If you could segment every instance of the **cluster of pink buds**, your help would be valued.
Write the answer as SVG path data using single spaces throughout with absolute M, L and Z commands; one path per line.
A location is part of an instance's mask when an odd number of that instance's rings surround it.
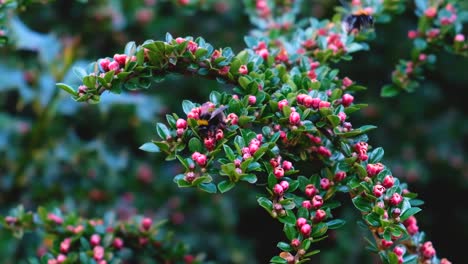
M 67 259 L 66 255 L 62 254 L 60 254 L 56 257 L 58 258 L 53 259 L 49 259 L 47 263 L 48 264 L 59 264 L 64 263 Z
M 277 179 L 281 179 L 284 175 L 284 173 L 294 168 L 291 162 L 286 160 L 285 159 L 283 162 L 281 156 L 280 156 L 275 157 L 277 158 L 273 158 L 270 160 L 270 164 L 274 169 L 273 173 Z
M 419 228 L 417 224 L 417 220 L 414 216 L 410 216 L 410 217 L 403 222 L 403 223 L 407 230 L 408 234 L 413 235 L 414 235 L 419 232 Z
M 396 246 L 395 248 L 394 246 L 393 252 L 397 255 L 398 259 L 398 263 L 401 264 L 403 263 L 403 256 L 405 252 L 405 248 L 400 246 Z
M 289 186 L 289 183 L 286 181 L 282 181 L 279 183 L 274 185 L 273 189 L 273 193 L 278 196 L 280 197 L 283 196 L 284 192 L 288 190 Z
M 193 54 L 195 54 L 195 53 L 198 49 L 199 48 L 197 43 L 191 40 L 188 40 L 187 46 L 187 50 Z M 183 38 L 179 37 L 175 39 L 175 40 L 177 44 L 181 44 L 187 41 L 185 38 Z
M 47 217 L 47 219 L 59 225 L 61 225 L 63 223 L 63 219 L 60 217 L 52 213 L 49 213 Z
M 441 25 L 450 25 L 454 23 L 457 19 L 457 11 L 455 7 L 450 3 L 449 3 L 445 6 L 445 10 L 449 11 L 450 15 L 448 16 L 441 17 L 440 20 Z
M 354 146 L 355 151 L 357 152 L 358 158 L 358 159 L 362 161 L 366 161 L 368 158 L 367 152 L 368 148 L 368 144 L 365 142 L 361 142 L 363 141 L 356 143 Z
M 380 173 L 384 168 L 384 165 L 380 163 L 377 163 L 373 164 L 367 164 L 366 169 L 367 173 L 369 177 L 373 177 Z
M 327 108 L 330 107 L 330 102 L 326 101 L 323 101 L 319 98 L 312 98 L 311 96 L 304 94 L 298 94 L 296 99 L 297 99 L 298 104 L 301 104 L 307 107 L 315 109 Z
M 435 256 L 436 252 L 432 244 L 432 242 L 428 241 L 422 245 L 420 249 L 421 255 L 422 255 L 424 259 L 430 260 L 431 259 Z
M 136 61 L 136 56 L 133 56 L 129 57 L 125 54 L 116 54 L 113 56 L 113 60 L 106 58 L 102 59 L 98 62 L 100 67 L 103 72 L 114 71 L 115 73 L 119 73 L 125 66 L 128 61 Z
M 344 43 L 341 40 L 341 35 L 339 34 L 331 34 L 328 36 L 327 43 L 327 48 L 333 51 L 334 54 L 340 53 L 346 51 Z
M 265 18 L 271 15 L 271 11 L 268 5 L 267 0 L 257 0 L 256 3 L 256 9 L 257 13 L 260 17 Z
M 207 165 L 207 156 L 198 152 L 194 152 L 191 157 L 192 157 L 192 160 L 199 166 L 203 168 L 204 167 Z
M 261 41 L 254 49 L 255 53 L 259 55 L 265 60 L 267 60 L 269 55 L 269 50 L 268 52 L 267 46 L 265 42 Z
M 301 217 L 296 220 L 296 226 L 300 232 L 304 237 L 306 237 L 310 236 L 310 235 L 312 228 L 311 224 L 309 224 L 307 219 Z
M 177 134 L 178 137 L 181 137 L 187 128 L 187 121 L 184 119 L 179 118 L 176 122 Z

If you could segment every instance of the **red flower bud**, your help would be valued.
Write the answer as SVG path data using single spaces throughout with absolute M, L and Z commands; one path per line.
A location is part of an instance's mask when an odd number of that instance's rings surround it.
M 196 161 L 199 166 L 203 167 L 205 166 L 207 162 L 207 158 L 206 155 L 201 154 L 197 157 Z
M 352 85 L 353 82 L 350 78 L 346 77 L 344 78 L 343 78 L 342 82 L 343 86 L 347 87 L 346 88 Z
M 462 34 L 457 34 L 454 39 L 455 42 L 464 42 L 465 40 L 465 36 Z
M 346 176 L 346 172 L 342 171 L 338 171 L 335 175 L 334 180 L 338 182 L 339 182 L 345 179 L 347 175 Z
M 323 204 L 323 198 L 319 195 L 315 195 L 312 199 L 312 205 L 315 209 L 320 208 Z
M 312 204 L 310 200 L 304 200 L 302 203 L 302 207 L 308 210 L 311 210 L 312 208 Z
M 297 248 L 295 247 L 299 247 L 301 243 L 299 239 L 293 239 L 291 242 L 291 246 Z
M 229 115 L 228 113 L 227 120 L 229 122 L 233 125 L 237 125 L 238 123 L 238 116 L 234 113 L 230 113 Z
M 113 240 L 112 246 L 113 244 L 113 247 L 117 249 L 118 250 L 122 249 L 124 244 L 123 240 L 121 238 L 117 237 Z
M 329 108 L 331 104 L 330 102 L 326 101 L 320 101 L 319 105 L 318 106 L 319 109 L 325 108 Z
M 120 68 L 120 66 L 118 62 L 114 61 L 113 61 L 109 63 L 108 67 L 110 71 L 118 71 Z
M 391 205 L 395 206 L 401 203 L 403 199 L 403 198 L 400 194 L 396 193 L 394 193 L 390 199 L 389 201 Z
M 282 186 L 279 184 L 275 184 L 273 188 L 273 193 L 274 193 L 279 196 L 282 196 L 284 194 L 284 190 Z
M 93 248 L 93 257 L 96 261 L 101 260 L 104 258 L 104 248 L 101 246 L 97 246 Z
M 100 244 L 101 238 L 98 234 L 93 234 L 90 239 L 90 242 L 91 246 L 96 246 Z
M 285 99 L 282 100 L 278 102 L 278 107 L 281 112 L 283 108 L 283 107 L 287 105 L 288 105 L 288 101 Z
M 300 229 L 300 233 L 301 231 L 302 235 L 306 236 L 306 237 L 310 235 L 311 231 L 311 226 L 309 224 L 304 224 Z
M 415 30 L 412 30 L 408 31 L 408 38 L 410 39 L 414 39 L 418 37 L 418 32 Z
M 382 241 L 381 239 L 381 244 L 383 248 L 388 248 L 393 245 L 393 241 L 389 240 L 387 240 L 383 239 Z
M 394 177 L 390 175 L 387 175 L 383 180 L 382 185 L 387 188 L 391 188 L 394 184 Z
M 366 169 L 369 177 L 371 177 L 375 176 L 379 173 L 384 169 L 384 167 L 381 163 L 378 163 L 374 164 L 367 164 Z
M 282 164 L 282 168 L 286 171 L 288 171 L 292 169 L 292 167 L 293 167 L 291 162 L 286 160 L 284 160 Z
M 385 191 L 386 190 L 384 186 L 378 184 L 373 187 L 373 192 L 374 196 L 379 197 L 381 197 Z
M 307 224 L 307 220 L 305 218 L 301 217 L 297 219 L 296 222 L 296 226 L 300 228 L 304 225 Z
M 398 256 L 402 256 L 404 254 L 405 250 L 403 247 L 397 246 L 393 249 L 393 252 Z
M 322 178 L 320 181 L 320 185 L 322 189 L 327 190 L 330 188 L 331 184 L 329 179 L 327 178 Z
M 152 219 L 150 218 L 143 218 L 141 223 L 141 227 L 145 230 L 149 230 L 151 228 L 152 224 Z
M 305 94 L 298 94 L 296 98 L 296 99 L 299 104 L 303 104 L 304 102 L 305 97 L 307 97 L 307 95 Z
M 292 125 L 296 125 L 300 123 L 301 119 L 300 114 L 296 112 L 291 112 L 289 118 L 289 123 Z
M 342 97 L 342 105 L 345 107 L 347 107 L 351 105 L 354 100 L 354 97 L 352 95 L 348 94 L 344 94 Z
M 99 60 L 99 64 L 102 70 L 105 72 L 109 71 L 109 68 L 110 60 L 106 58 L 107 59 L 103 59 Z
M 187 127 L 187 121 L 183 119 L 179 118 L 176 122 L 176 127 L 179 129 L 186 129 Z
M 113 58 L 114 58 L 114 59 L 120 66 L 124 66 L 126 63 L 127 56 L 124 54 L 115 54 Z
M 256 103 L 257 98 L 255 96 L 251 95 L 248 97 L 248 101 L 249 105 L 255 105 Z
M 437 9 L 434 7 L 429 7 L 429 8 L 425 10 L 424 15 L 429 18 L 434 18 L 437 14 Z
M 279 179 L 283 177 L 284 175 L 284 169 L 280 167 L 276 167 L 274 170 L 274 174 L 277 179 Z
M 286 181 L 281 181 L 279 184 L 283 187 L 284 191 L 286 191 L 289 187 L 289 183 Z
M 424 258 L 428 259 L 432 259 L 435 256 L 436 252 L 432 244 L 432 242 L 428 241 L 423 244 L 420 250 L 424 257 Z
M 63 253 L 67 253 L 69 251 L 71 244 L 71 238 L 67 238 L 63 240 L 60 244 L 60 251 Z
M 238 70 L 239 74 L 244 75 L 248 74 L 248 69 L 246 65 L 241 65 Z
M 312 184 L 308 184 L 305 189 L 305 194 L 309 197 L 314 197 L 312 196 L 316 195 L 317 191 L 316 187 Z
M 314 222 L 320 222 L 326 218 L 326 212 L 324 210 L 320 209 L 318 210 L 317 210 L 314 218 Z

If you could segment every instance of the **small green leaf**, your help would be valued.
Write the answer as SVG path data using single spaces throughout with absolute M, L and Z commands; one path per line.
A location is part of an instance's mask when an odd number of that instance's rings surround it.
M 258 204 L 266 210 L 267 210 L 268 213 L 272 213 L 271 212 L 273 208 L 272 202 L 267 198 L 265 197 L 259 197 L 257 200 Z
M 400 89 L 396 86 L 392 84 L 389 84 L 382 87 L 381 92 L 381 97 L 392 97 L 398 95 L 400 93 Z
M 184 100 L 182 103 L 182 107 L 185 114 L 191 113 L 190 112 L 194 107 L 195 109 L 195 103 L 194 105 L 191 101 L 187 100 Z
M 230 190 L 234 187 L 235 187 L 235 183 L 230 181 L 228 181 L 224 180 L 226 181 L 221 181 L 218 185 L 218 190 L 222 193 L 224 193 Z
M 155 144 L 152 142 L 149 142 L 145 143 L 141 146 L 140 145 L 139 149 L 147 152 L 160 152 L 160 148 Z
M 278 248 L 284 251 L 288 251 L 288 252 L 292 250 L 292 248 L 290 244 L 283 242 L 279 242 L 277 245 Z
M 66 84 L 62 83 L 57 83 L 56 85 L 63 90 L 68 93 L 75 96 L 77 95 L 77 92 L 70 86 Z
M 215 184 L 213 183 L 203 183 L 199 185 L 198 184 L 198 188 L 206 192 L 211 193 L 213 194 L 217 192 L 217 189 Z
M 400 219 L 402 221 L 403 221 L 407 219 L 411 216 L 416 214 L 417 213 L 421 211 L 421 209 L 417 207 L 412 207 L 408 209 L 401 214 Z
M 202 145 L 201 141 L 198 138 L 194 137 L 190 139 L 189 144 L 189 149 L 192 153 L 195 152 L 201 152 L 203 148 Z
M 363 212 L 368 212 L 372 211 L 372 207 L 370 204 L 370 202 L 363 198 L 359 195 L 355 197 L 352 200 L 353 203 L 357 209 Z
M 328 227 L 328 229 L 337 229 L 345 225 L 346 221 L 341 219 L 333 219 L 333 220 L 326 222 L 326 223 Z

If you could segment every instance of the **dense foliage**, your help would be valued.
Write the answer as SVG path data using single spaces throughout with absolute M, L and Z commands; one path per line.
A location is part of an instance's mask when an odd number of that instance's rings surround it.
M 346 221 L 339 218 L 341 201 L 350 199 L 363 217 L 359 225 L 370 233 L 367 248 L 377 253 L 384 263 L 451 263 L 445 259 L 439 259 L 431 242 L 427 241 L 414 216 L 423 202 L 383 162 L 384 150 L 370 143 L 366 134 L 376 126 L 366 125 L 355 128 L 350 120 L 368 106 L 357 99 L 366 88 L 340 73 L 337 67 L 347 62 L 360 63 L 350 53 L 369 49 L 368 41 L 375 37 L 376 32 L 370 28 L 347 30 L 343 23 L 345 17 L 363 8 L 378 23 L 388 21 L 405 11 L 405 1 L 356 1 L 338 10 L 332 20 L 316 20 L 298 12 L 308 4 L 300 1 L 247 1 L 243 5 L 255 29 L 245 39 L 248 48 L 236 53 L 230 48 L 216 48 L 200 37 L 173 36 L 167 32 L 164 41 L 146 40 L 140 46 L 130 41 L 123 51 L 85 66 L 78 60 L 81 43 L 99 48 L 86 54 L 100 56 L 99 47 L 106 53 L 108 43 L 86 34 L 79 38 L 66 38 L 61 42 L 53 36 L 32 32 L 14 14 L 23 3 L 11 1 L 2 7 L 12 10 L 6 21 L 12 34 L 4 53 L 15 47 L 34 53 L 16 55 L 24 60 L 24 65 L 15 65 L 15 55 L 5 62 L 1 73 L 7 81 L 0 86 L 15 100 L 15 107 L 5 105 L 10 112 L 3 115 L 5 147 L 9 141 L 23 148 L 6 148 L 1 166 L 5 173 L 1 201 L 5 209 L 19 202 L 30 208 L 59 206 L 69 213 L 62 215 L 61 210 L 38 208 L 37 214 L 26 213 L 22 206 L 5 215 L 3 226 L 21 238 L 24 231 L 40 230 L 42 243 L 41 260 L 29 260 L 35 263 L 113 263 L 119 260 L 138 261 L 205 263 L 211 258 L 220 263 L 245 263 L 253 261 L 233 233 L 235 222 L 229 216 L 238 214 L 237 210 L 251 205 L 252 198 L 282 225 L 283 237 L 276 245 L 281 251 L 269 261 L 275 263 L 305 263 L 320 250 L 317 242 L 326 239 L 331 230 L 342 228 Z M 394 96 L 403 91 L 415 92 L 426 69 L 436 65 L 436 51 L 443 50 L 466 56 L 468 46 L 461 29 L 467 16 L 454 1 L 415 1 L 419 21 L 417 30 L 407 33 L 414 45 L 410 61 L 401 61 L 392 74 L 393 84 L 384 86 L 381 93 L 385 96 Z M 101 24 L 118 46 L 128 37 L 108 28 L 142 32 L 153 29 L 150 23 L 158 7 L 163 13 L 175 6 L 169 3 L 129 1 L 124 3 L 102 1 L 101 3 L 82 5 L 96 12 L 97 21 L 107 21 L 110 7 L 110 22 Z M 187 97 L 186 89 L 196 93 L 192 83 L 183 81 L 194 76 L 217 81 L 222 86 L 209 94 L 209 100 L 174 102 L 174 97 Z M 176 10 L 184 12 L 204 12 L 235 13 L 234 3 L 178 1 Z M 166 122 L 156 124 L 157 140 L 143 144 L 140 149 L 151 152 L 163 152 L 167 162 L 161 160 L 161 154 L 146 155 L 136 150 L 142 138 L 150 139 L 149 128 L 156 115 L 166 113 L 165 105 L 182 103 L 183 113 L 166 114 Z M 206 228 L 207 236 L 223 241 L 223 246 L 205 241 L 190 226 L 204 225 L 203 221 L 211 221 L 225 230 Z M 171 189 L 170 174 L 178 187 L 195 187 L 210 194 L 221 193 L 219 199 L 211 200 L 210 196 L 195 190 L 189 192 Z M 144 210 L 145 214 L 170 219 L 171 225 L 154 225 L 150 217 L 135 216 L 135 210 Z M 99 103 L 98 107 L 70 102 L 52 84 L 56 82 L 78 102 Z M 190 255 L 181 241 L 192 242 L 200 252 L 209 252 L 209 257 Z M 161 82 L 175 74 L 184 76 L 177 85 L 189 88 L 175 89 Z M 110 94 L 156 87 L 160 94 L 132 92 L 118 98 Z M 17 246 L 15 255 L 22 255 L 24 250 Z M 210 89 L 216 84 L 203 82 Z M 257 188 L 241 187 L 253 183 Z M 368 109 L 363 116 L 372 117 Z M 155 168 L 162 174 L 154 176 Z M 78 79 L 73 80 L 71 69 Z

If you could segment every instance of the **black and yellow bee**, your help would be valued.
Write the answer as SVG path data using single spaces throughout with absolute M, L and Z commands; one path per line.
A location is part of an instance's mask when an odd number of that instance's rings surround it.
M 364 9 L 359 9 L 359 10 L 352 12 L 352 13 L 345 16 L 342 21 L 343 29 L 348 33 L 349 33 L 355 30 L 359 31 L 363 29 L 371 28 L 372 27 L 374 23 L 374 19 L 368 10 Z M 350 9 L 350 7 L 349 3 L 345 3 L 344 1 L 340 0 L 345 7 L 345 8 Z
M 200 115 L 197 121 L 199 133 L 204 137 L 209 136 L 214 136 L 214 135 L 218 129 L 224 129 L 226 124 L 225 121 L 225 116 L 223 111 L 228 107 L 226 106 L 222 106 L 216 109 L 212 108 L 210 104 L 204 103 L 200 108 Z

